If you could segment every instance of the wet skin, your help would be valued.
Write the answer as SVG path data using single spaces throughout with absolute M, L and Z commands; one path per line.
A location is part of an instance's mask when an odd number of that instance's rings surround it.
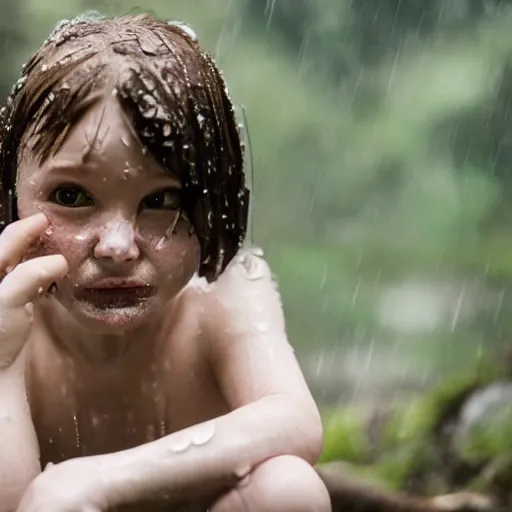
M 46 217 L 40 241 L 29 250 L 28 260 L 54 254 L 63 255 L 68 265 L 48 273 L 58 283 L 55 292 L 35 299 L 34 321 L 17 365 L 24 373 L 30 409 L 43 469 L 48 462 L 58 463 L 35 480 L 47 483 L 30 488 L 20 510 L 34 511 L 38 492 L 59 485 L 58 468 L 67 466 L 72 476 L 79 465 L 85 475 L 101 475 L 90 484 L 109 506 L 170 500 L 175 511 L 179 502 L 187 502 L 187 510 L 201 509 L 210 496 L 246 477 L 255 466 L 275 456 L 291 454 L 314 464 L 321 448 L 321 430 L 318 413 L 286 337 L 280 300 L 267 265 L 261 257 L 247 252 L 241 253 L 212 286 L 194 276 L 199 262 L 199 248 L 188 221 L 179 215 L 179 180 L 161 168 L 140 146 L 115 99 L 98 102 L 73 129 L 60 150 L 40 167 L 27 148 L 21 160 L 17 193 L 20 216 L 26 222 L 41 211 Z M 269 473 L 255 481 L 253 494 L 264 495 Z M 325 490 L 306 471 L 321 502 L 325 504 Z M 21 477 L 26 488 L 33 476 L 33 472 Z M 164 475 L 160 484 L 149 477 L 156 473 Z M 68 485 L 72 489 L 81 478 L 75 477 Z M 153 503 L 147 510 L 159 510 Z

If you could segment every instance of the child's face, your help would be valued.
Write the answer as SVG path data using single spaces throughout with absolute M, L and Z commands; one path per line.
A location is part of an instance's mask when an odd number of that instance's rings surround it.
M 19 214 L 21 218 L 43 211 L 50 221 L 50 228 L 30 257 L 51 253 L 60 253 L 67 259 L 70 269 L 68 277 L 57 284 L 56 298 L 79 322 L 97 330 L 134 326 L 163 311 L 163 306 L 183 288 L 197 269 L 199 258 L 199 245 L 188 221 L 179 214 L 180 182 L 161 167 L 150 154 L 145 153 L 115 98 L 107 98 L 95 104 L 73 128 L 58 152 L 40 166 L 31 153 L 30 142 L 21 156 L 17 192 Z

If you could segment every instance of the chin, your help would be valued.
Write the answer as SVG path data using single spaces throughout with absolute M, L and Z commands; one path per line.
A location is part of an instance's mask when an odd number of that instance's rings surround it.
M 156 309 L 156 305 L 153 300 L 144 300 L 130 305 L 110 306 L 99 306 L 89 302 L 74 300 L 72 306 L 68 309 L 75 320 L 85 328 L 93 332 L 100 333 L 116 333 L 134 329 L 148 323 L 155 318 Z

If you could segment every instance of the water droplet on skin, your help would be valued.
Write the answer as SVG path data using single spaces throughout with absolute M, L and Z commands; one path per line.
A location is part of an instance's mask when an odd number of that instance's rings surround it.
M 238 258 L 238 262 L 242 264 L 246 272 L 246 277 L 250 280 L 257 280 L 263 278 L 265 274 L 265 268 L 264 264 L 259 257 L 255 255 L 253 251 L 249 252 L 245 252 Z
M 194 446 L 200 446 L 204 445 L 213 439 L 215 432 L 215 425 L 213 421 L 209 421 L 209 422 L 199 425 L 193 428 L 191 433 L 192 437 L 192 441 L 191 441 Z
M 246 463 L 246 465 L 239 466 L 239 467 L 235 469 L 235 476 L 240 479 L 244 478 L 250 473 L 252 469 L 250 465 Z
M 39 295 L 43 295 L 44 293 L 44 289 L 43 287 L 39 287 L 38 289 L 38 293 Z
M 33 316 L 34 304 L 31 302 L 30 302 L 25 305 L 25 310 L 27 313 L 29 317 L 31 317 Z
M 73 238 L 75 238 L 75 240 L 80 241 L 84 241 L 86 239 L 86 235 L 80 234 L 82 235 L 77 235 Z
M 251 476 L 252 475 L 248 474 L 238 482 L 237 487 L 240 488 L 246 487 L 249 484 Z
M 122 136 L 121 139 L 122 144 L 126 146 L 127 147 L 131 146 L 130 145 L 130 143 L 128 139 L 124 136 Z
M 50 226 L 45 230 L 45 235 L 48 236 L 52 235 L 53 233 L 53 228 L 54 227 Z
M 187 433 L 183 432 L 184 433 L 178 433 L 173 435 L 169 440 L 169 446 L 170 450 L 174 453 L 180 453 L 186 451 L 192 444 L 191 439 Z

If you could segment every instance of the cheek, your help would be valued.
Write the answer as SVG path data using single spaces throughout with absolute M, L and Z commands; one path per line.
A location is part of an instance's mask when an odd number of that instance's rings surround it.
M 186 282 L 191 278 L 198 269 L 200 252 L 198 240 L 196 236 L 191 234 L 187 223 L 183 226 L 179 226 L 175 233 L 165 240 L 157 240 L 151 247 L 152 258 L 160 274 L 163 279 L 173 280 L 177 278 Z
M 54 228 L 50 227 L 34 246 L 33 245 L 27 254 L 27 259 L 31 259 L 37 257 L 54 254 L 60 254 L 65 257 L 71 270 L 79 265 L 87 255 L 87 248 L 75 240 L 75 236 Z

